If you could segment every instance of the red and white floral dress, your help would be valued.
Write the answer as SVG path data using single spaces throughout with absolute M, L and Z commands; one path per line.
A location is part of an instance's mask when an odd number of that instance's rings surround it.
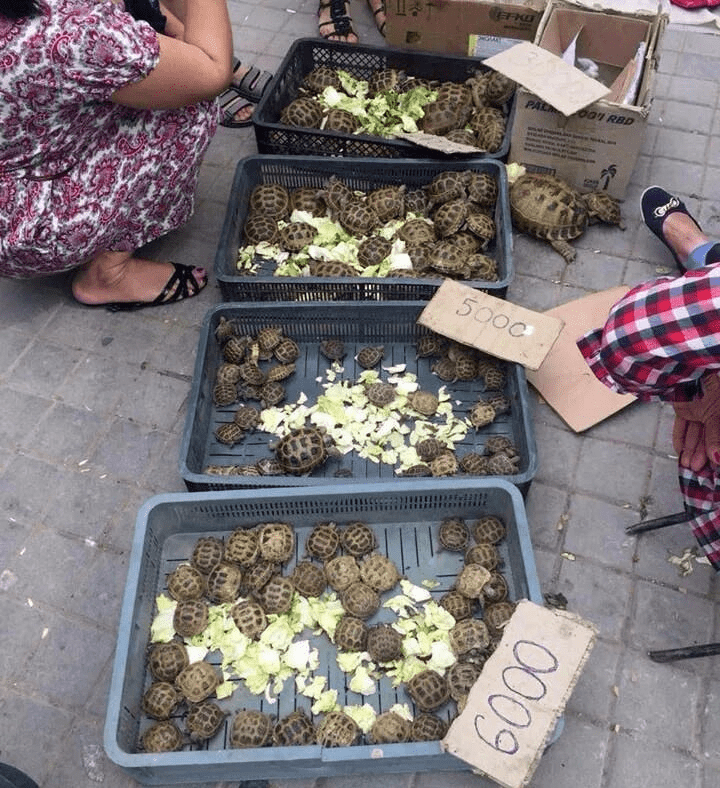
M 192 215 L 199 165 L 219 122 L 217 104 L 214 100 L 174 110 L 135 110 L 112 103 L 109 98 L 116 89 L 144 78 L 156 66 L 159 55 L 158 35 L 146 22 L 139 22 L 108 0 L 43 0 L 41 16 L 14 22 L 0 17 L 0 276 L 24 278 L 65 271 L 86 262 L 100 250 L 131 251 L 185 223 Z

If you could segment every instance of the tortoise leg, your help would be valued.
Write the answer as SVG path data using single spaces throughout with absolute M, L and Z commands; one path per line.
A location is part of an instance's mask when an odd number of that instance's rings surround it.
M 563 257 L 567 264 L 574 261 L 576 257 L 576 251 L 568 242 L 561 239 L 549 240 L 550 245 Z

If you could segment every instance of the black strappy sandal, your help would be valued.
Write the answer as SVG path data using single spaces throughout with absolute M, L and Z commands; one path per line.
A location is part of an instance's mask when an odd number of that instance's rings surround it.
M 377 29 L 384 38 L 385 36 L 386 21 L 384 21 L 379 25 L 377 20 L 378 14 L 387 14 L 385 1 L 381 3 L 377 8 L 373 10 L 372 4 L 372 0 L 367 0 L 370 9 L 373 15 Z
M 347 0 L 321 0 L 318 10 L 318 19 L 322 10 L 329 8 L 331 17 L 329 21 L 325 22 L 320 22 L 318 26 L 320 36 L 326 40 L 332 36 L 345 37 L 352 35 L 357 38 L 357 34 L 352 25 L 352 18 L 346 13 L 347 7 Z M 331 28 L 326 32 L 322 29 Z

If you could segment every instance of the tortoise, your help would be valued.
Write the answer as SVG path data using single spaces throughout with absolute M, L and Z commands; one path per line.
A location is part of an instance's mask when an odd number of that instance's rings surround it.
M 305 549 L 307 554 L 323 561 L 327 561 L 337 554 L 340 544 L 340 536 L 336 524 L 332 522 L 317 523 L 311 531 L 308 536 L 305 543 Z
M 476 431 L 493 422 L 496 416 L 496 411 L 489 402 L 482 400 L 474 404 L 468 413 L 469 421 Z
M 374 228 L 379 224 L 379 218 L 376 212 L 366 201 L 354 198 L 345 200 L 337 213 L 336 219 L 345 230 L 352 235 L 357 236 L 362 236 L 369 235 Z
M 491 604 L 497 602 L 501 602 L 506 600 L 509 592 L 507 582 L 502 574 L 496 571 L 492 571 L 491 576 L 487 583 L 483 587 L 482 594 L 483 602 Z
M 259 603 L 253 600 L 242 600 L 235 604 L 230 610 L 230 614 L 239 631 L 243 634 L 252 639 L 257 638 L 267 628 L 267 619 L 265 611 Z
M 270 357 L 270 352 L 279 344 L 283 337 L 282 329 L 277 326 L 268 325 L 261 328 L 256 334 L 254 339 L 259 351 Z
M 451 142 L 472 147 L 477 147 L 476 142 L 477 142 L 475 133 L 469 129 L 463 128 L 453 128 L 444 135 L 445 139 Z
M 471 529 L 474 539 L 478 542 L 483 542 L 487 541 L 496 544 L 502 540 L 506 534 L 506 527 L 501 519 L 492 515 L 487 515 L 476 520 Z
M 500 560 L 497 549 L 491 542 L 480 542 L 468 548 L 465 553 L 464 560 L 466 564 L 477 563 L 491 571 L 497 567 Z M 484 589 L 482 594 L 485 595 Z
M 429 204 L 427 194 L 423 188 L 417 188 L 407 190 L 404 197 L 405 211 L 405 215 L 412 214 L 418 217 L 424 216 L 427 212 Z
M 248 338 L 233 336 L 224 344 L 222 351 L 223 358 L 226 362 L 238 365 L 245 361 L 250 340 Z
M 208 574 L 217 563 L 223 558 L 224 552 L 224 544 L 223 540 L 217 537 L 209 536 L 198 538 L 195 544 L 190 558 L 190 562 L 193 567 L 203 574 Z
M 490 639 L 487 625 L 480 619 L 469 617 L 456 622 L 449 632 L 450 645 L 454 653 L 460 657 L 470 652 L 481 652 L 489 646 Z
M 467 525 L 464 520 L 458 517 L 446 517 L 441 522 L 438 533 L 439 540 L 442 547 L 447 550 L 461 552 L 465 550 L 470 540 L 470 533 Z
M 261 418 L 259 410 L 252 406 L 245 404 L 241 404 L 236 410 L 233 417 L 233 421 L 245 430 L 248 431 L 255 429 L 260 424 Z
M 268 408 L 278 404 L 284 400 L 286 396 L 286 389 L 281 383 L 276 380 L 267 380 L 260 388 L 258 394 L 263 408 Z
M 341 82 L 336 69 L 329 66 L 320 65 L 313 68 L 303 79 L 301 86 L 307 89 L 313 93 L 320 93 L 327 87 L 341 88 Z
M 266 560 L 276 563 L 284 563 L 293 555 L 295 547 L 295 535 L 293 527 L 289 523 L 281 522 L 268 522 L 261 524 L 258 528 L 258 544 L 261 557 Z
M 456 198 L 443 203 L 439 206 L 433 215 L 433 223 L 435 231 L 439 237 L 443 238 L 451 235 L 457 232 L 464 223 L 468 214 L 468 203 L 466 199 L 462 198 Z
M 435 232 L 432 224 L 424 219 L 419 218 L 406 221 L 396 232 L 396 237 L 408 244 L 420 244 L 434 242 L 435 238 Z
M 229 602 L 234 602 L 239 594 L 239 590 L 243 579 L 242 572 L 239 566 L 228 561 L 224 560 L 215 565 L 208 576 L 207 585 L 207 594 L 210 599 L 218 603 Z
M 429 199 L 432 204 L 440 204 L 454 199 L 463 198 L 467 196 L 466 188 L 472 173 L 468 170 L 451 170 L 438 173 L 425 188 Z
M 340 535 L 340 540 L 343 548 L 351 555 L 356 557 L 360 557 L 373 551 L 377 544 L 375 533 L 367 524 L 361 521 L 353 521 L 341 530 Z
M 404 77 L 403 73 L 397 69 L 393 68 L 386 68 L 382 69 L 375 69 L 368 78 L 368 95 L 371 97 L 382 91 L 395 90 L 398 85 Z
M 376 717 L 367 736 L 369 742 L 375 744 L 398 743 L 406 742 L 410 739 L 411 729 L 411 722 L 396 712 L 391 710 L 382 713 Z
M 321 354 L 330 360 L 335 361 L 340 361 L 345 357 L 346 353 L 345 345 L 343 341 L 337 338 L 330 338 L 320 341 L 319 348 Z
M 337 260 L 312 260 L 309 264 L 309 270 L 311 275 L 321 277 L 353 277 L 358 276 L 358 271 L 349 263 Z
M 479 253 L 481 246 L 481 241 L 478 237 L 468 230 L 458 230 L 445 238 L 459 248 L 462 252 L 468 256 Z
M 274 725 L 271 716 L 258 710 L 250 709 L 244 709 L 234 714 L 229 733 L 229 743 L 232 748 L 252 748 L 264 746 L 270 742 Z
M 255 361 L 249 360 L 239 365 L 241 380 L 250 385 L 259 386 L 266 382 L 267 376 L 266 374 Z
M 225 407 L 234 404 L 238 398 L 237 385 L 227 380 L 218 380 L 213 387 L 213 402 L 219 407 Z
M 486 250 L 489 244 L 496 235 L 496 227 L 493 218 L 482 212 L 475 212 L 468 215 L 465 223 L 467 228 L 479 241 L 481 250 Z
M 401 471 L 397 471 L 399 476 L 415 478 L 432 476 L 432 472 L 430 466 L 424 462 L 420 462 L 407 467 Z
M 443 136 L 452 130 L 463 126 L 469 113 L 469 108 L 463 107 L 448 99 L 439 99 L 424 105 L 423 114 L 418 124 L 426 134 Z
M 391 242 L 379 235 L 371 235 L 364 238 L 362 242 L 358 245 L 357 254 L 358 262 L 364 266 L 370 266 L 379 265 L 389 255 L 392 248 Z
M 423 462 L 429 462 L 440 454 L 446 448 L 445 444 L 436 438 L 432 437 L 428 437 L 418 442 L 415 448 L 419 458 Z
M 353 190 L 345 181 L 336 175 L 332 174 L 318 194 L 325 202 L 330 212 L 335 213 L 339 212 L 345 202 L 355 198 Z
M 223 316 L 219 316 L 218 324 L 214 330 L 214 335 L 219 344 L 223 345 L 226 342 L 232 337 L 237 335 L 235 323 Z
M 491 390 L 498 390 L 504 387 L 506 380 L 506 374 L 503 368 L 496 364 L 491 364 L 485 366 L 485 368 L 482 373 L 482 377 L 486 389 Z
M 431 669 L 426 669 L 413 676 L 406 684 L 407 690 L 418 709 L 423 712 L 432 712 L 448 701 L 450 696 L 447 680 L 436 671 Z
M 495 411 L 496 416 L 508 413 L 511 409 L 511 403 L 508 397 L 500 393 L 490 396 L 485 400 L 492 406 Z M 517 450 L 511 453 L 517 453 Z
M 490 153 L 498 151 L 503 143 L 507 126 L 507 120 L 502 111 L 494 107 L 475 108 L 469 122 L 470 128 L 475 131 L 477 147 Z
M 188 711 L 185 720 L 185 725 L 190 737 L 191 741 L 197 742 L 204 741 L 211 738 L 218 732 L 224 721 L 227 715 L 217 704 L 211 701 L 205 701 L 201 703 L 193 705 Z
M 334 634 L 333 639 L 337 648 L 342 651 L 354 652 L 366 650 L 369 629 L 367 624 L 362 619 L 345 614 L 338 622 Z
M 458 462 L 461 469 L 467 473 L 475 475 L 488 475 L 488 471 L 487 466 L 489 457 L 470 451 L 458 458 Z
M 485 89 L 485 97 L 488 102 L 493 105 L 500 106 L 510 101 L 514 94 L 517 84 L 516 82 L 498 71 L 492 71 L 486 76 Z
M 454 359 L 455 365 L 455 373 L 458 380 L 463 381 L 472 381 L 477 377 L 478 371 L 478 364 L 475 357 L 472 353 L 464 352 L 456 355 Z
M 378 218 L 379 223 L 383 224 L 393 219 L 404 217 L 405 211 L 404 195 L 407 189 L 405 183 L 398 186 L 382 186 L 367 193 L 366 200 L 367 205 L 374 211 Z
M 360 581 L 357 581 L 352 583 L 341 592 L 341 599 L 342 605 L 346 612 L 351 615 L 364 620 L 372 616 L 380 608 L 380 598 L 377 592 L 368 585 Z
M 249 199 L 249 209 L 250 213 L 254 213 L 265 214 L 277 218 L 282 218 L 288 215 L 290 203 L 289 194 L 287 188 L 277 183 L 257 184 L 251 192 Z
M 154 681 L 143 694 L 141 705 L 143 712 L 154 719 L 163 720 L 168 719 L 178 706 L 183 699 L 182 694 L 178 691 L 174 685 L 166 681 Z
M 458 591 L 452 590 L 445 594 L 440 598 L 439 603 L 457 621 L 470 617 L 474 614 L 476 607 L 475 601 L 461 594 Z
M 175 685 L 187 700 L 194 702 L 201 702 L 213 694 L 218 686 L 222 683 L 222 679 L 215 668 L 209 662 L 199 661 L 189 665 L 180 672 L 175 680 Z
M 370 369 L 378 365 L 382 360 L 384 356 L 384 346 L 365 346 L 359 350 L 356 356 L 356 360 L 359 365 L 365 369 Z
M 511 457 L 501 452 L 490 456 L 487 463 L 488 473 L 492 475 L 509 476 L 518 473 L 520 458 L 519 456 Z
M 215 439 L 220 443 L 232 447 L 241 441 L 245 435 L 245 430 L 238 424 L 234 421 L 226 423 L 222 423 L 215 429 L 214 434 Z
M 150 727 L 142 734 L 141 741 L 141 745 L 146 752 L 150 753 L 173 752 L 181 749 L 183 742 L 183 737 L 181 732 L 177 726 L 172 722 L 168 720 L 164 720 L 156 723 Z
M 178 601 L 193 600 L 199 599 L 205 594 L 205 580 L 202 574 L 194 567 L 190 564 L 186 563 L 182 563 L 175 568 L 172 572 L 168 573 L 166 580 L 168 592 L 172 598 Z
M 279 231 L 276 217 L 263 213 L 251 213 L 247 218 L 244 225 L 243 231 L 245 239 L 249 244 L 254 245 L 264 242 L 271 244 L 275 242 L 279 236 Z
M 256 561 L 259 555 L 258 531 L 250 528 L 237 528 L 232 531 L 228 537 L 225 548 L 225 559 L 242 567 L 250 566 Z
M 393 588 L 398 582 L 400 578 L 400 574 L 396 566 L 392 560 L 379 553 L 371 553 L 364 558 L 360 563 L 360 573 L 362 581 L 376 591 L 381 592 L 387 591 Z
M 480 206 L 490 208 L 494 206 L 497 200 L 498 194 L 498 187 L 496 179 L 491 175 L 485 172 L 472 172 L 468 180 L 467 187 L 467 195 L 472 202 Z
M 481 673 L 481 669 L 475 663 L 459 660 L 448 669 L 446 676 L 450 691 L 451 698 L 457 702 L 462 698 L 467 696 Z
M 512 455 L 518 454 L 517 448 L 511 438 L 503 435 L 494 435 L 489 437 L 488 437 L 485 443 L 485 453 L 492 454 L 502 452 Z
M 385 407 L 392 403 L 396 397 L 397 391 L 394 385 L 380 380 L 376 380 L 365 387 L 365 394 L 368 400 L 374 405 L 378 407 Z
M 442 740 L 445 736 L 447 732 L 448 726 L 446 722 L 436 715 L 428 712 L 423 712 L 416 715 L 411 723 L 410 736 L 410 741 L 417 742 L 433 741 Z
M 366 650 L 374 661 L 379 662 L 389 662 L 401 658 L 403 654 L 403 639 L 401 634 L 390 625 L 381 623 L 369 628 L 367 632 L 367 637 Z
M 360 728 L 352 718 L 343 711 L 332 711 L 327 713 L 317 727 L 316 736 L 317 743 L 324 747 L 350 746 L 357 742 L 361 734 Z
M 148 655 L 148 667 L 152 676 L 155 680 L 169 682 L 174 681 L 180 671 L 189 664 L 188 656 L 185 646 L 177 640 L 154 644 L 150 649 Z
M 280 122 L 287 125 L 309 128 L 320 128 L 324 115 L 324 109 L 322 104 L 315 99 L 305 96 L 299 96 L 289 103 L 282 111 L 280 117 Z
M 283 337 L 279 343 L 273 350 L 273 354 L 277 361 L 285 365 L 291 364 L 297 360 L 300 354 L 300 350 L 298 344 L 292 339 L 288 337 Z
M 324 201 L 318 194 L 317 189 L 309 187 L 300 187 L 290 192 L 290 204 L 291 216 L 293 211 L 304 211 L 315 217 L 319 217 L 325 215 L 326 207 Z
M 416 354 L 418 358 L 422 358 L 439 355 L 446 348 L 447 340 L 441 335 L 434 332 L 424 335 L 419 338 L 416 343 Z
M 437 477 L 454 475 L 457 471 L 459 466 L 455 454 L 449 450 L 445 450 L 436 457 L 431 460 L 429 464 L 432 476 Z
M 292 430 L 279 441 L 275 447 L 276 458 L 287 473 L 299 476 L 308 474 L 327 460 L 329 455 L 329 450 L 333 445 L 332 439 L 328 436 L 323 428 L 305 427 Z
M 276 563 L 261 559 L 246 570 L 243 576 L 242 587 L 250 593 L 255 593 L 261 589 L 271 578 L 280 573 L 280 565 Z
M 477 253 L 468 256 L 466 260 L 466 264 L 468 271 L 468 277 L 472 279 L 477 279 L 491 281 L 499 281 L 498 268 L 497 264 L 492 258 L 485 254 L 481 253 Z
M 216 372 L 215 380 L 216 384 L 223 383 L 227 383 L 233 385 L 238 383 L 240 379 L 240 372 L 239 365 L 228 362 L 221 363 Z
M 192 637 L 202 633 L 206 628 L 209 622 L 209 607 L 206 601 L 201 599 L 183 601 L 178 603 L 173 614 L 173 625 L 176 632 L 183 637 Z
M 321 595 L 327 586 L 327 579 L 323 568 L 308 561 L 302 561 L 297 563 L 290 577 L 291 581 L 298 593 L 306 597 L 317 597 Z
M 299 708 L 279 720 L 275 725 L 273 729 L 272 736 L 273 743 L 277 746 L 295 746 L 311 744 L 314 742 L 316 734 L 315 728 L 304 709 Z
M 516 606 L 512 602 L 506 601 L 499 601 L 485 606 L 484 611 L 484 619 L 491 635 L 501 634 L 513 613 Z
M 446 276 L 462 278 L 466 277 L 467 265 L 466 261 L 467 255 L 459 247 L 449 241 L 441 241 L 433 245 L 431 256 L 431 267 L 437 272 Z
M 623 228 L 618 202 L 605 193 L 594 193 L 582 195 L 567 183 L 551 175 L 539 173 L 526 173 L 514 181 L 510 189 L 510 205 L 512 222 L 518 230 L 538 239 L 545 240 L 569 263 L 575 259 L 577 253 L 568 242 L 582 235 L 589 223 L 597 220 Z
M 280 575 L 275 575 L 259 590 L 254 593 L 257 599 L 267 614 L 279 614 L 288 612 L 292 605 L 295 587 L 291 579 Z
M 254 465 L 261 475 L 266 476 L 279 476 L 284 474 L 284 470 L 278 461 L 273 457 L 262 457 L 257 460 Z
M 359 128 L 360 124 L 358 119 L 355 115 L 348 111 L 337 107 L 333 107 L 326 113 L 323 129 L 327 131 L 333 131 L 345 134 L 352 134 Z
M 490 578 L 490 571 L 479 564 L 466 564 L 457 575 L 454 588 L 463 595 L 471 599 L 480 599 L 482 596 L 482 590 L 484 585 Z
M 279 243 L 285 249 L 292 252 L 297 252 L 301 250 L 312 243 L 317 233 L 316 228 L 307 222 L 299 221 L 294 221 L 282 226 L 279 230 Z
M 472 102 L 472 94 L 469 86 L 463 83 L 449 81 L 445 81 L 437 87 L 437 100 L 446 100 L 454 104 L 461 106 L 470 106 Z
M 350 555 L 335 556 L 325 564 L 325 570 L 328 583 L 335 590 L 340 592 L 344 590 L 353 583 L 360 580 L 360 568 L 354 556 Z

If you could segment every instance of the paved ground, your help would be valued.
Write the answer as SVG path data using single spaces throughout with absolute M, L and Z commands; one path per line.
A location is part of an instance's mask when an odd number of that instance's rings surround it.
M 3 417 L 0 426 L 0 621 L 0 759 L 27 771 L 41 786 L 126 788 L 136 783 L 102 754 L 102 730 L 119 613 L 135 517 L 141 503 L 158 492 L 185 491 L 177 462 L 199 328 L 205 312 L 221 299 L 213 283 L 201 297 L 182 306 L 123 316 L 82 308 L 71 300 L 66 276 L 39 282 L 0 282 L 0 390 Z M 696 562 L 686 577 L 667 558 L 695 545 L 684 525 L 632 539 L 623 533 L 627 524 L 681 509 L 669 439 L 672 411 L 659 405 L 637 404 L 581 435 L 575 434 L 531 392 L 540 466 L 526 503 L 543 591 L 565 594 L 570 608 L 599 625 L 599 640 L 567 708 L 564 734 L 542 759 L 531 788 L 636 788 L 641 785 L 716 788 L 720 783 L 720 659 L 715 657 L 660 666 L 648 660 L 645 650 L 720 640 L 720 616 L 714 572 Z M 642 188 L 655 181 L 684 196 L 706 230 L 720 236 L 720 37 L 672 26 L 665 39 L 655 100 L 641 157 L 624 206 L 627 231 L 593 228 L 578 242 L 578 261 L 568 266 L 544 246 L 523 237 L 515 237 L 515 276 L 508 297 L 524 306 L 543 310 L 599 289 L 646 280 L 670 265 L 669 256 L 641 224 L 637 204 Z M 155 256 L 211 266 L 235 164 L 256 149 L 252 130 L 220 130 L 203 165 L 197 212 L 188 226 L 151 247 Z M 274 70 L 295 38 L 315 34 L 315 2 L 296 0 L 231 2 L 237 54 Z M 377 779 L 382 785 L 471 787 L 480 781 L 464 771 L 456 774 L 422 773 Z M 365 3 L 352 3 L 362 42 L 381 43 Z M 282 788 L 302 788 L 307 782 L 337 788 L 356 783 L 356 779 L 280 781 Z

